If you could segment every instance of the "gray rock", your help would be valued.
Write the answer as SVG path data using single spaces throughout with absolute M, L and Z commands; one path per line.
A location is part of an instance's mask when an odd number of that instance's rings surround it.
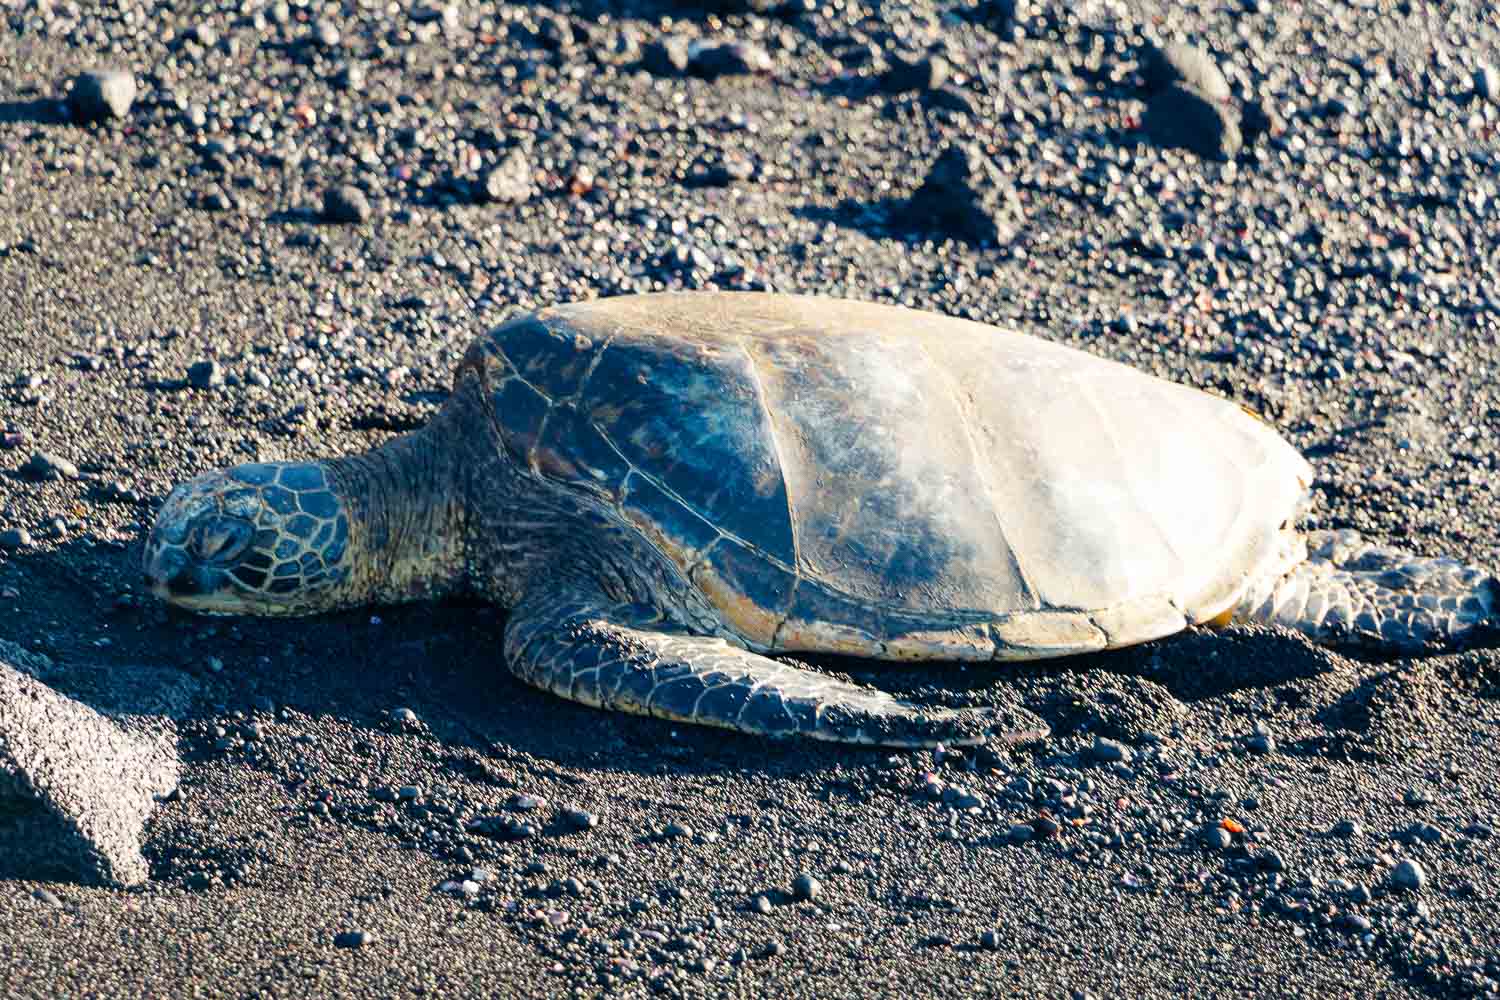
M 158 799 L 178 787 L 179 760 L 167 741 L 130 731 L 90 708 L 66 697 L 10 664 L 27 662 L 27 653 L 13 644 L 0 641 L 0 817 L 0 851 L 11 868 L 62 870 L 84 881 L 130 886 L 145 880 L 149 871 L 140 851 L 143 824 Z
M 336 223 L 359 224 L 368 221 L 372 214 L 372 209 L 364 192 L 354 185 L 343 185 L 325 190 L 323 198 L 322 214 L 325 221 Z
M 1141 57 L 1141 72 L 1144 89 L 1151 93 L 1159 92 L 1173 85 L 1183 85 L 1195 90 L 1211 101 L 1220 102 L 1228 100 L 1232 94 L 1227 81 L 1209 53 L 1200 47 L 1184 43 L 1172 43 L 1164 47 L 1148 46 Z
M 939 233 L 972 243 L 1006 243 L 1013 239 L 1024 215 L 1019 199 L 1013 187 L 988 155 L 972 144 L 948 145 L 940 152 L 923 183 L 894 215 L 892 222 L 902 229 Z
M 222 368 L 216 361 L 206 360 L 195 363 L 188 368 L 187 375 L 189 383 L 194 387 L 203 389 L 216 388 L 222 386 L 225 380 Z
M 377 939 L 376 935 L 372 932 L 364 930 L 354 930 L 338 933 L 334 939 L 335 947 L 346 949 L 358 949 L 374 943 Z
M 79 471 L 76 465 L 66 459 L 51 453 L 39 451 L 33 454 L 28 462 L 20 471 L 29 478 L 39 481 L 50 481 L 64 479 L 78 479 Z
M 1482 99 L 1495 103 L 1500 102 L 1500 70 L 1490 63 L 1482 66 L 1476 71 L 1474 79 L 1475 94 Z
M 229 211 L 237 206 L 237 200 L 227 191 L 220 186 L 214 185 L 201 196 L 198 203 L 206 211 L 218 212 Z
M 1276 742 L 1274 736 L 1270 729 L 1262 724 L 1258 724 L 1247 741 L 1247 747 L 1252 753 L 1261 754 L 1273 753 L 1276 749 Z
M 75 122 L 95 122 L 126 118 L 137 95 L 137 85 L 131 72 L 113 69 L 101 69 L 84 72 L 75 78 L 68 96 L 68 105 Z
M 694 42 L 689 47 L 689 71 L 700 76 L 711 78 L 722 76 L 770 72 L 774 64 L 768 52 L 756 42 L 740 40 L 723 42 Z
M 33 539 L 29 531 L 23 528 L 13 528 L 0 532 L 0 549 L 12 550 L 26 548 L 32 544 Z
M 483 199 L 492 203 L 520 203 L 529 200 L 536 192 L 531 164 L 522 150 L 511 150 L 499 164 L 485 175 L 482 188 Z
M 1049 839 L 1058 835 L 1061 830 L 1061 826 L 1052 816 L 1040 815 L 1031 821 L 1031 827 L 1036 837 L 1040 839 Z
M 1408 787 L 1403 792 L 1403 804 L 1411 808 L 1417 808 L 1431 804 L 1433 800 L 1432 796 L 1424 789 L 1413 787 Z
M 1003 39 L 1013 41 L 1018 40 L 1021 34 L 1021 23 L 1028 13 L 1021 0 L 981 0 L 971 11 L 969 16 L 993 30 Z
M 821 883 L 816 878 L 809 874 L 801 874 L 792 882 L 792 891 L 795 898 L 801 900 L 809 900 L 816 899 L 821 893 Z
M 1396 887 L 1414 892 L 1420 892 L 1424 888 L 1427 878 L 1425 871 L 1419 863 L 1413 860 L 1403 860 L 1392 870 L 1390 878 L 1392 884 Z
M 1352 913 L 1346 913 L 1340 916 L 1340 924 L 1345 928 L 1356 933 L 1367 933 L 1373 928 L 1369 919 L 1361 915 Z
M 650 43 L 642 50 L 641 65 L 650 73 L 660 76 L 678 75 L 686 73 L 692 60 L 691 52 L 692 40 L 686 36 L 676 35 L 669 35 Z
M 561 817 L 565 823 L 575 829 L 582 830 L 594 829 L 599 825 L 600 819 L 597 814 L 580 808 L 570 807 L 562 809 Z
M 335 86 L 342 90 L 351 91 L 358 91 L 364 88 L 367 78 L 366 70 L 362 62 L 352 61 L 343 65 L 336 74 L 333 81 Z
M 1234 109 L 1226 104 L 1213 101 L 1200 92 L 1182 85 L 1171 85 L 1154 95 L 1148 104 L 1142 122 L 1143 130 L 1155 144 L 1162 147 L 1186 149 L 1206 159 L 1226 161 L 1237 155 L 1243 146 L 1243 139 Z
M 419 24 L 439 23 L 444 32 L 452 32 L 461 27 L 461 12 L 456 4 L 439 5 L 433 4 L 424 4 L 414 8 L 411 13 L 412 20 Z
M 325 19 L 319 19 L 313 26 L 308 38 L 312 44 L 325 49 L 332 49 L 337 47 L 341 44 L 342 38 L 340 31 L 332 21 Z
M 1097 736 L 1090 751 L 1093 758 L 1098 761 L 1105 762 L 1117 762 L 1129 764 L 1133 756 L 1130 748 L 1117 741 Z
M 1227 849 L 1232 845 L 1233 839 L 1229 831 L 1218 824 L 1212 824 L 1204 827 L 1200 834 L 1201 839 L 1205 845 L 1211 849 L 1222 851 Z
M 920 56 L 910 59 L 897 55 L 892 55 L 889 67 L 881 78 L 882 87 L 890 93 L 937 90 L 947 82 L 951 72 L 947 60 L 939 55 Z

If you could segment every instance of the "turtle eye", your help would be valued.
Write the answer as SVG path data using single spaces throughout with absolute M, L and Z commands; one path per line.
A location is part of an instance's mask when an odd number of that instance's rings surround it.
M 253 535 L 252 525 L 237 518 L 214 517 L 203 523 L 198 531 L 194 532 L 190 545 L 193 555 L 202 561 L 228 562 L 240 555 L 248 545 Z

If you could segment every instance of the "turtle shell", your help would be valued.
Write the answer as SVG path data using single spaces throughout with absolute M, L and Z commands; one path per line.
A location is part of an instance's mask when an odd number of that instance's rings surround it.
M 1017 658 L 1056 655 L 1144 641 L 1208 619 L 1230 607 L 1249 582 L 1296 560 L 1287 528 L 1311 482 L 1311 467 L 1267 425 L 1236 404 L 1042 339 L 950 317 L 896 307 L 822 298 L 751 293 L 670 293 L 614 298 L 551 308 L 506 324 L 475 345 L 495 368 L 490 380 L 506 449 L 536 473 L 604 498 L 681 569 L 747 643 L 760 649 L 829 651 L 892 658 Z

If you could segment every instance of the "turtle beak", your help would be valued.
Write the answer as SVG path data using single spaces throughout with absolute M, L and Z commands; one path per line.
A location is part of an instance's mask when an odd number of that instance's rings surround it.
M 165 600 L 184 597 L 198 596 L 211 592 L 212 585 L 206 578 L 205 567 L 195 564 L 181 549 L 169 549 L 162 550 L 145 570 L 145 583 L 154 595 Z

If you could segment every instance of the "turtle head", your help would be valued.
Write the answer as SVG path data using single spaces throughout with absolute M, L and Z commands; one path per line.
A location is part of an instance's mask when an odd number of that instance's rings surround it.
M 158 596 L 178 606 L 209 614 L 293 615 L 317 613 L 359 603 L 360 595 L 350 594 L 350 516 L 324 462 L 253 463 L 199 476 L 174 488 L 163 504 L 146 544 L 143 565 L 147 586 Z

